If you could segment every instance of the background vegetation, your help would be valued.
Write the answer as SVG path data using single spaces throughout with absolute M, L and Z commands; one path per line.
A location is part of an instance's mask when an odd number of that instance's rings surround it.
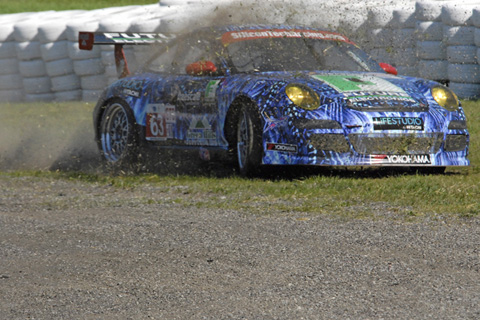
M 84 0 L 80 1 L 58 0 L 0 0 L 0 14 L 16 13 L 23 12 L 35 12 L 53 10 L 59 11 L 64 10 L 73 10 L 77 9 L 84 10 L 89 10 L 110 7 L 133 5 L 144 5 L 158 3 L 158 1 L 150 0 Z
M 166 194 L 164 198 L 146 197 L 141 201 L 158 203 L 171 202 L 191 206 L 201 206 L 241 210 L 258 213 L 299 211 L 307 214 L 332 214 L 351 217 L 376 216 L 380 213 L 390 217 L 412 219 L 416 217 L 478 217 L 480 213 L 480 143 L 480 101 L 463 101 L 471 136 L 470 153 L 471 166 L 467 168 L 449 168 L 444 175 L 426 175 L 378 170 L 331 170 L 313 174 L 302 174 L 282 177 L 282 172 L 275 176 L 250 180 L 241 178 L 232 173 L 219 176 L 217 169 L 201 169 L 197 172 L 174 170 L 177 166 L 173 164 L 172 170 L 134 175 L 112 175 L 103 170 L 86 170 L 82 166 L 53 171 L 51 166 L 40 170 L 34 167 L 18 170 L 5 169 L 4 161 L 10 156 L 13 144 L 15 154 L 25 158 L 9 159 L 14 162 L 29 158 L 34 154 L 40 155 L 45 154 L 49 159 L 57 150 L 48 148 L 60 141 L 72 139 L 73 146 L 64 145 L 62 151 L 66 153 L 67 162 L 74 158 L 84 161 L 85 148 L 92 152 L 91 112 L 94 105 L 84 103 L 0 104 L 0 142 L 5 143 L 0 148 L 0 187 L 5 180 L 18 178 L 55 180 L 62 179 L 75 179 L 82 183 L 90 183 L 131 189 L 154 188 Z M 0 13 L 80 9 L 87 10 L 115 6 L 153 4 L 159 1 L 95 0 L 71 1 L 63 0 L 44 0 L 40 1 L 26 0 L 0 0 Z M 95 160 L 90 164 L 95 168 Z M 68 154 L 72 149 L 74 154 Z

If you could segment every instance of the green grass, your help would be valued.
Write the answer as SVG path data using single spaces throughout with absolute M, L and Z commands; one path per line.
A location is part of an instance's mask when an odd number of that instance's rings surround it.
M 18 0 L 14 1 L 8 0 L 0 0 L 0 14 L 5 14 L 25 12 L 36 12 L 53 10 L 57 11 L 68 10 L 90 10 L 102 8 L 122 6 L 133 5 L 145 5 L 158 3 L 158 1 L 150 0 L 85 0 L 79 1 L 57 0 Z
M 448 168 L 445 175 L 423 175 L 396 173 L 386 174 L 377 170 L 369 170 L 357 171 L 340 169 L 322 174 L 305 176 L 294 179 L 279 178 L 245 179 L 232 174 L 228 174 L 218 177 L 212 169 L 195 174 L 185 173 L 177 170 L 172 173 L 145 173 L 137 175 L 111 175 L 105 171 L 65 170 L 11 170 L 0 173 L 0 181 L 22 177 L 30 179 L 47 179 L 53 183 L 58 180 L 72 180 L 81 183 L 105 185 L 121 190 L 131 190 L 140 194 L 152 187 L 160 191 L 160 196 L 146 195 L 137 200 L 145 204 L 173 203 L 185 206 L 240 210 L 260 214 L 301 212 L 306 215 L 327 214 L 349 217 L 359 217 L 384 215 L 400 219 L 432 218 L 440 216 L 449 217 L 478 217 L 480 213 L 480 143 L 480 102 L 464 100 L 463 105 L 468 118 L 468 124 L 471 136 L 470 154 L 471 166 L 467 168 Z M 0 135 L 4 136 L 16 128 L 34 127 L 31 132 L 20 140 L 25 141 L 35 137 L 39 142 L 43 134 L 49 141 L 42 142 L 46 145 L 61 131 L 63 140 L 74 134 L 69 132 L 70 127 L 89 134 L 87 139 L 91 144 L 91 112 L 94 104 L 76 103 L 44 104 L 0 104 Z

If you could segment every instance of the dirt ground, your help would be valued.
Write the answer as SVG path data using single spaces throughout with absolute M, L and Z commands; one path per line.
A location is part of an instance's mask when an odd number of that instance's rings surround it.
M 132 189 L 120 189 L 112 186 L 71 180 L 56 180 L 39 177 L 0 177 L 0 319 L 429 319 L 480 319 L 480 224 L 478 219 L 454 221 L 443 220 L 411 222 L 394 222 L 379 211 L 379 217 L 360 220 L 348 220 L 324 216 L 274 212 L 262 215 L 245 212 L 197 208 L 192 197 L 184 197 L 192 203 L 182 204 L 168 201 L 169 193 L 161 192 L 148 184 Z M 155 199 L 154 204 L 144 198 Z

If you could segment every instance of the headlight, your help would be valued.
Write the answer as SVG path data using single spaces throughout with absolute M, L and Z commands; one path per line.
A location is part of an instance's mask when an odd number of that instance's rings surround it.
M 286 87 L 285 91 L 289 99 L 297 106 L 307 110 L 313 110 L 319 107 L 320 101 L 319 97 L 317 93 L 307 86 L 299 84 L 291 84 Z
M 441 106 L 449 111 L 457 111 L 458 107 L 459 107 L 459 101 L 456 95 L 453 91 L 446 87 L 442 86 L 434 86 L 431 90 L 432 95 L 436 102 Z

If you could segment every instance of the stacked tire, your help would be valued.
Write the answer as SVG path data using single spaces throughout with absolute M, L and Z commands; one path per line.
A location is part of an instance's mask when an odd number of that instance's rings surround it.
M 367 13 L 367 30 L 365 48 L 376 61 L 385 63 L 394 64 L 394 48 L 392 40 L 392 35 L 391 22 L 393 18 L 393 7 L 376 7 L 374 8 L 370 8 Z
M 16 43 L 16 50 L 20 73 L 22 77 L 23 87 L 25 95 L 25 101 L 29 102 L 40 101 L 51 101 L 53 97 L 51 90 L 51 82 L 49 77 L 46 72 L 45 64 L 42 58 L 38 36 L 38 26 L 44 17 L 45 13 L 32 15 L 31 18 L 15 24 L 14 29 L 14 36 Z
M 87 21 L 81 17 L 67 24 L 68 53 L 73 65 L 73 73 L 63 76 L 57 80 L 65 80 L 62 87 L 62 82 L 58 81 L 58 89 L 66 100 L 69 96 L 73 99 L 84 100 L 84 95 L 81 78 L 94 75 L 104 73 L 103 65 L 101 63 L 101 51 L 99 46 L 93 46 L 93 49 L 89 51 L 79 49 L 78 42 L 78 33 L 81 31 L 87 31 L 94 32 L 98 30 L 98 21 L 94 19 Z M 95 99 L 89 97 L 86 101 L 90 101 Z
M 394 50 L 393 51 L 393 63 L 396 67 L 399 75 L 414 76 L 418 76 L 417 63 L 415 33 L 415 6 L 408 6 L 402 8 L 394 9 L 391 23 L 392 31 L 392 38 Z
M 446 50 L 443 39 L 442 7 L 447 1 L 417 1 L 415 13 L 416 21 L 416 49 L 418 61 L 418 73 L 419 77 L 446 83 L 448 79 L 447 69 L 448 65 Z
M 9 102 L 15 102 L 22 101 L 23 97 L 23 81 L 19 71 L 18 60 L 16 54 L 16 42 L 13 35 L 14 31 L 14 26 L 16 22 L 16 18 L 21 18 L 21 15 L 3 15 L 0 19 L 1 23 L 0 24 L 0 101 Z
M 444 25 L 443 34 L 444 32 L 444 43 L 447 45 L 446 52 L 448 64 L 447 71 L 449 82 L 449 87 L 460 96 L 464 98 L 471 98 L 478 97 L 480 92 L 480 66 L 477 59 L 477 48 L 475 44 L 475 27 L 473 24 L 473 6 L 467 5 L 463 3 L 449 3 L 442 7 L 442 21 Z
M 69 54 L 69 47 L 70 43 L 67 34 L 67 22 L 80 12 L 65 12 L 65 14 L 40 25 L 39 24 L 38 31 L 42 58 L 45 63 L 46 74 L 51 78 L 53 99 L 57 101 L 64 101 L 79 100 L 81 97 L 79 89 L 79 81 L 73 70 L 73 64 Z

